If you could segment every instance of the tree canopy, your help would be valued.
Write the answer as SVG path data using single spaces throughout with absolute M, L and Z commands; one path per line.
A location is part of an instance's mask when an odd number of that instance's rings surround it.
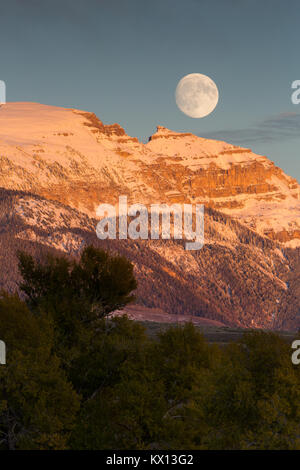
M 233 449 L 300 449 L 300 368 L 292 364 L 290 345 L 276 333 L 250 330 L 239 341 L 220 346 L 208 343 L 199 329 L 190 323 L 162 328 L 158 336 L 150 336 L 144 326 L 123 316 L 109 317 L 110 312 L 125 305 L 133 299 L 132 293 L 136 286 L 132 266 L 126 259 L 89 247 L 84 250 L 79 260 L 50 256 L 40 263 L 25 253 L 19 253 L 22 297 L 2 292 L 0 299 L 0 337 L 7 345 L 7 364 L 0 367 L 0 449 Z

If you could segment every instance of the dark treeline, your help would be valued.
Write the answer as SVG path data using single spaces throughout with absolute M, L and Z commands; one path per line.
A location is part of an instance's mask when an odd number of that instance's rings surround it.
M 0 366 L 0 449 L 239 449 L 300 449 L 300 368 L 291 363 L 291 348 L 277 334 L 251 331 L 240 340 L 225 347 L 207 344 L 200 331 L 190 324 L 168 328 L 155 338 L 149 338 L 141 325 L 125 317 L 107 318 L 108 314 L 133 300 L 132 292 L 136 289 L 133 267 L 124 257 L 114 256 L 95 248 L 87 247 L 78 261 L 51 255 L 40 261 L 25 253 L 19 253 L 19 268 L 22 279 L 19 287 L 23 295 L 23 300 L 16 294 L 2 293 L 0 301 L 0 338 L 7 344 L 7 364 Z

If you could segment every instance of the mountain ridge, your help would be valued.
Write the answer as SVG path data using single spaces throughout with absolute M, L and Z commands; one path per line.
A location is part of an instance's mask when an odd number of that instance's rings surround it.
M 60 201 L 93 217 L 100 203 L 117 203 L 119 195 L 127 195 L 130 203 L 136 202 L 148 205 L 152 203 L 198 203 L 213 207 L 236 218 L 250 228 L 290 247 L 300 246 L 300 187 L 297 181 L 285 173 L 266 157 L 258 155 L 247 149 L 224 142 L 201 138 L 189 133 L 179 133 L 160 126 L 145 145 L 136 138 L 128 136 L 119 124 L 103 124 L 94 113 L 78 110 L 25 102 L 21 103 L 8 103 L 0 107 L 0 187 L 30 191 L 52 200 Z
M 144 307 L 159 309 L 169 314 L 201 317 L 230 326 L 277 329 L 297 329 L 300 325 L 299 261 L 300 225 L 299 184 L 268 159 L 251 151 L 228 143 L 201 138 L 189 133 L 179 133 L 160 126 L 146 145 L 129 136 L 119 124 L 103 124 L 95 114 L 83 111 L 29 103 L 8 103 L 0 107 L 0 262 L 2 270 L 1 286 L 13 292 L 18 280 L 16 250 L 23 248 L 39 257 L 48 250 L 61 255 L 78 256 L 84 246 L 91 244 L 123 255 L 133 262 L 138 283 L 138 303 Z M 190 252 L 184 249 L 184 240 L 99 240 L 96 236 L 96 209 L 100 203 L 116 204 L 120 195 L 127 195 L 129 205 L 135 202 L 147 205 L 155 203 L 205 204 L 205 230 L 204 245 L 201 250 Z

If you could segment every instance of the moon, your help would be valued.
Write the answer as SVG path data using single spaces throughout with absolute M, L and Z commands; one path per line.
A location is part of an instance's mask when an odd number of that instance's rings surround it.
M 198 73 L 193 73 L 185 76 L 180 80 L 176 88 L 175 97 L 177 106 L 183 113 L 192 118 L 202 118 L 210 114 L 215 108 L 219 99 L 219 94 L 218 89 L 214 81 L 208 76 Z

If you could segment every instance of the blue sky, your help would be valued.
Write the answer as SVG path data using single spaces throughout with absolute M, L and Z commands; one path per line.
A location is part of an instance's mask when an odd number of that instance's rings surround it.
M 300 4 L 299 0 L 179 0 L 11 0 L 1 5 L 0 34 L 0 78 L 7 83 L 7 101 L 32 101 L 93 111 L 106 123 L 119 122 L 128 134 L 146 140 L 158 124 L 177 131 L 189 131 L 201 136 L 222 139 L 250 148 L 269 157 L 290 174 L 300 180 L 300 107 L 291 103 L 291 83 L 300 78 L 300 66 L 298 50 L 300 43 Z M 210 116 L 202 119 L 192 119 L 180 112 L 175 103 L 174 94 L 177 83 L 184 75 L 196 72 L 211 76 L 219 88 L 220 98 L 218 106 Z

